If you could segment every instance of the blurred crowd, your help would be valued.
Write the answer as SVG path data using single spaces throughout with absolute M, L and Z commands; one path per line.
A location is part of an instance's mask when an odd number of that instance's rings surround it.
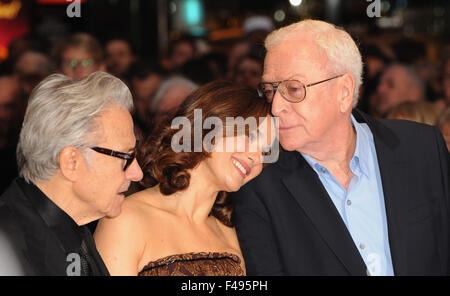
M 45 77 L 55 72 L 62 73 L 75 79 L 80 79 L 96 71 L 106 71 L 122 79 L 129 87 L 133 94 L 135 110 L 133 115 L 137 137 L 146 137 L 160 121 L 173 114 L 177 108 L 191 92 L 207 82 L 219 79 L 227 79 L 256 89 L 261 79 L 265 51 L 263 44 L 264 37 L 274 28 L 269 24 L 260 21 L 243 28 L 245 34 L 224 49 L 215 47 L 204 40 L 184 35 L 170 42 L 166 55 L 158 58 L 151 59 L 139 57 L 127 38 L 113 38 L 103 44 L 87 33 L 77 33 L 49 46 L 43 46 L 39 41 L 27 36 L 16 39 L 10 45 L 8 59 L 0 63 L 0 160 L 4 177 L 0 179 L 0 194 L 17 174 L 15 152 L 17 140 L 29 96 L 34 87 Z M 360 98 L 358 108 L 376 118 L 406 119 L 437 126 L 442 131 L 450 151 L 450 51 L 443 50 L 438 63 L 427 60 L 425 55 L 411 55 L 411 45 L 407 42 L 401 46 L 380 45 L 374 42 L 359 44 L 365 68 Z M 416 43 L 412 45 L 425 48 L 425 44 Z

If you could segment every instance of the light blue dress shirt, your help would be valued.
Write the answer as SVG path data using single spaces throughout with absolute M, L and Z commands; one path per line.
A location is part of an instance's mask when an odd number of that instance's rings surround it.
M 351 121 L 356 131 L 356 146 L 354 154 L 350 162 L 350 168 L 354 175 L 350 182 L 347 190 L 341 185 L 328 169 L 306 154 L 301 154 L 318 175 L 320 180 L 326 189 L 348 230 L 368 269 L 368 274 L 375 275 L 389 276 L 394 275 L 389 243 L 384 198 L 380 174 L 374 142 L 373 135 L 367 124 L 357 122 L 352 114 Z

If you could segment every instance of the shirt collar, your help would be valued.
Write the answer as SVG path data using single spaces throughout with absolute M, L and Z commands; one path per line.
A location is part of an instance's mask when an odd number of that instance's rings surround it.
M 366 177 L 370 179 L 370 172 L 368 162 L 368 156 L 370 152 L 370 140 L 369 136 L 360 124 L 351 113 L 351 122 L 356 132 L 356 145 L 354 155 L 351 161 L 355 161 L 355 164 L 358 165 L 361 171 Z
M 351 123 L 355 129 L 356 135 L 356 142 L 355 151 L 350 164 L 351 168 L 354 166 L 358 167 L 365 176 L 370 179 L 370 172 L 367 160 L 368 160 L 370 138 L 362 127 L 360 122 L 359 124 L 351 113 Z M 322 165 L 316 160 L 310 156 L 302 153 L 302 155 L 308 163 L 316 172 L 321 173 L 328 171 L 327 168 Z
M 67 252 L 75 251 L 79 249 L 82 241 L 82 227 L 78 226 L 72 218 L 60 208 L 50 199 L 36 186 L 32 183 L 28 183 L 22 178 L 18 178 L 17 181 L 19 186 L 31 202 L 48 227 L 52 230 L 61 242 Z

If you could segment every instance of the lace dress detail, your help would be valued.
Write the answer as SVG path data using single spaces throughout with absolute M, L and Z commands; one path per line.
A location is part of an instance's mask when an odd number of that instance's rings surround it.
M 172 255 L 148 263 L 139 273 L 138 276 L 244 276 L 245 274 L 241 267 L 241 260 L 237 255 L 224 252 L 193 252 L 189 253 Z

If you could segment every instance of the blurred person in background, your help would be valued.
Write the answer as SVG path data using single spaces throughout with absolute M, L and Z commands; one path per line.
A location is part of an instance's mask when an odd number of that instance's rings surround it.
M 254 55 L 248 55 L 241 58 L 237 63 L 235 67 L 233 78 L 236 83 L 250 87 L 254 89 L 258 89 L 258 85 L 261 81 L 261 77 L 263 73 L 263 60 L 258 57 Z
M 194 38 L 188 35 L 182 35 L 179 39 L 171 41 L 169 45 L 168 56 L 166 62 L 166 68 L 171 71 L 175 72 L 179 70 L 181 66 L 191 59 L 195 57 L 197 52 L 195 43 Z
M 210 81 L 215 80 L 219 80 L 224 79 L 226 78 L 227 70 L 227 57 L 225 54 L 217 52 L 211 52 L 202 56 L 202 57 L 208 64 L 210 71 L 211 69 L 213 79 Z
M 442 74 L 442 86 L 443 98 L 439 99 L 436 103 L 436 104 L 441 110 L 445 110 L 450 107 L 450 55 L 444 59 Z
M 152 112 L 159 116 L 169 117 L 176 112 L 178 108 L 189 95 L 198 88 L 198 85 L 187 79 L 183 77 L 179 76 L 172 76 L 161 83 L 161 84 L 156 93 L 152 102 Z
M 362 45 L 360 49 L 363 60 L 365 67 L 366 76 L 368 79 L 372 79 L 382 73 L 390 63 L 393 57 L 390 58 L 378 45 L 374 44 L 368 44 L 366 45 Z
M 56 70 L 54 64 L 47 55 L 39 52 L 33 51 L 27 51 L 20 56 L 14 66 L 14 74 L 18 79 L 25 96 L 28 97 L 31 93 L 35 86 L 42 80 L 46 77 L 51 74 Z
M 438 120 L 438 124 L 437 125 L 444 137 L 448 151 L 450 151 L 450 108 L 446 108 L 448 109 L 442 114 Z
M 106 67 L 104 63 L 104 57 L 103 50 L 97 39 L 86 33 L 78 33 L 69 37 L 61 46 L 58 50 L 57 58 L 58 60 L 59 69 L 61 73 L 74 79 L 81 79 L 97 71 L 105 71 Z
M 243 33 L 246 40 L 250 41 L 253 47 L 260 47 L 261 49 L 265 48 L 263 46 L 264 41 L 268 34 L 272 32 L 275 28 L 273 22 L 271 18 L 265 15 L 253 15 L 246 18 L 243 24 Z
M 23 36 L 16 38 L 11 41 L 8 47 L 8 58 L 0 63 L 0 70 L 1 74 L 11 74 L 18 59 L 22 54 L 33 49 L 35 47 L 34 44 L 35 42 L 28 36 Z
M 155 63 L 150 61 L 142 61 L 132 65 L 129 72 L 130 84 L 131 90 L 133 95 L 134 105 L 133 119 L 135 124 L 135 129 L 138 135 L 144 135 L 150 132 L 151 128 L 151 109 L 153 96 L 154 96 L 163 79 L 165 74 L 161 67 Z
M 179 107 L 191 93 L 198 89 L 199 86 L 190 80 L 180 76 L 173 76 L 164 80 L 159 87 L 151 103 L 151 132 L 159 127 L 162 123 L 175 114 Z
M 251 45 L 250 41 L 243 38 L 238 40 L 233 44 L 228 53 L 228 59 L 227 63 L 228 71 L 228 75 L 227 75 L 229 79 L 232 79 L 233 75 L 233 71 L 235 68 L 238 61 L 243 57 L 249 54 L 252 45 Z
M 19 82 L 14 76 L 0 76 L 0 124 L 2 131 L 7 132 L 6 134 L 2 134 L 2 136 L 8 135 L 8 137 L 2 137 L 0 140 L 0 147 L 6 147 L 12 144 L 15 145 L 20 127 L 26 107 L 26 101 L 20 87 Z
M 440 70 L 438 66 L 433 63 L 425 60 L 415 63 L 414 67 L 419 76 L 423 82 L 425 86 L 425 96 L 426 100 L 432 102 L 436 102 L 439 98 L 440 91 L 441 87 L 440 74 Z
M 105 46 L 105 61 L 106 67 L 108 72 L 120 78 L 124 79 L 132 64 L 136 61 L 136 57 L 131 45 L 126 39 L 116 38 L 108 41 Z
M 364 112 L 376 117 L 378 117 L 377 115 L 371 106 L 371 102 L 373 102 L 377 87 L 379 84 L 380 77 L 384 70 L 390 64 L 391 60 L 388 56 L 378 45 L 374 44 L 361 45 L 360 49 L 363 60 L 363 65 L 364 69 L 363 74 L 363 78 L 364 84 L 361 85 L 360 90 L 360 98 L 358 102 L 358 108 Z
M 439 109 L 431 102 L 419 101 L 421 102 L 405 102 L 398 105 L 393 108 L 390 112 L 387 117 L 389 119 L 400 119 L 413 121 L 430 125 L 436 125 L 438 119 L 441 113 Z
M 12 76 L 0 76 L 0 160 L 2 171 L 2 178 L 0 178 L 0 195 L 4 191 L 11 182 L 18 174 L 15 154 L 17 145 L 18 138 L 26 106 L 26 98 L 21 90 L 18 80 Z
M 250 55 L 263 60 L 265 55 L 264 40 L 269 33 L 273 31 L 274 25 L 270 17 L 262 15 L 254 15 L 245 19 L 243 26 L 243 36 L 234 43 L 229 51 L 228 60 L 228 73 L 227 78 L 233 80 L 237 64 L 243 57 Z
M 375 111 L 385 117 L 393 108 L 401 103 L 409 101 L 414 102 L 424 100 L 425 91 L 425 87 L 423 82 L 414 69 L 410 66 L 402 64 L 393 64 L 388 67 L 381 76 L 379 84 L 377 88 L 377 96 L 375 106 Z
M 202 85 L 215 80 L 219 80 L 224 78 L 226 74 L 226 57 L 218 53 L 209 53 L 197 58 L 191 59 L 184 64 L 180 69 L 179 74 L 197 84 Z

